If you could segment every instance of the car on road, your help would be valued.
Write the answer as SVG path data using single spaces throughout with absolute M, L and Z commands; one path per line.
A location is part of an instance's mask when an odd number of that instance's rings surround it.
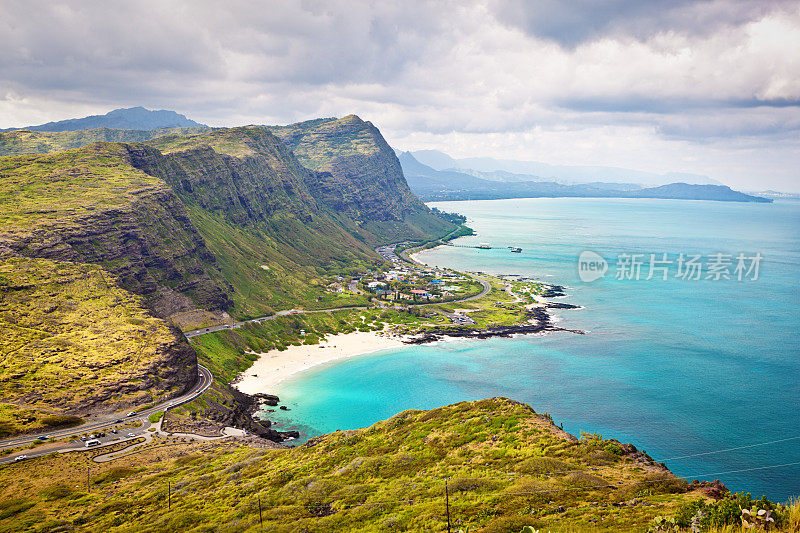
M 116 429 L 111 429 L 110 432 L 114 434 L 117 434 L 118 432 L 118 430 Z
M 129 412 L 126 416 L 126 417 L 130 417 L 135 415 L 137 413 L 133 412 Z
M 14 458 L 14 462 L 18 462 L 27 459 L 27 455 L 21 455 Z
M 50 437 L 48 436 L 42 435 L 35 438 L 38 440 L 46 440 Z
M 118 419 L 114 422 L 117 423 L 123 423 L 123 420 L 122 419 Z
M 97 439 L 91 439 L 85 442 L 85 447 L 87 447 L 87 448 L 101 445 L 101 441 Z
M 86 436 L 82 436 L 81 435 L 80 440 L 85 442 L 87 439 L 87 437 Z
M 136 434 L 131 432 L 126 436 L 131 437 L 135 437 L 136 435 Z

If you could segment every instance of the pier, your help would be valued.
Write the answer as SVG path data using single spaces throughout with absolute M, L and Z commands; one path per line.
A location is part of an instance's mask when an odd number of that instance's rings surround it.
M 482 249 L 486 250 L 495 248 L 487 243 L 481 243 L 477 245 L 472 245 L 454 244 L 450 242 L 442 242 L 442 244 L 448 246 L 465 248 Z M 514 253 L 522 253 L 522 248 L 514 246 L 506 246 L 507 249 Z

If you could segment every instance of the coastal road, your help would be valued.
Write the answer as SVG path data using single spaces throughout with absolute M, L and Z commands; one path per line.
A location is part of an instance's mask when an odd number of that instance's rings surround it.
M 26 455 L 30 458 L 54 452 L 74 449 L 77 442 L 80 447 L 84 444 L 80 441 L 73 441 L 55 446 L 46 446 L 48 441 L 90 432 L 100 432 L 117 427 L 119 432 L 100 439 L 103 444 L 117 443 L 142 437 L 150 426 L 149 416 L 154 413 L 168 410 L 193 400 L 206 392 L 213 382 L 213 378 L 210 371 L 202 365 L 198 365 L 198 380 L 189 392 L 179 397 L 171 399 L 144 410 L 137 411 L 129 416 L 122 413 L 114 413 L 98 416 L 80 425 L 66 429 L 49 431 L 38 435 L 28 435 L 0 440 L 0 450 L 22 446 L 37 442 L 42 442 L 41 448 L 20 452 L 20 455 Z M 0 464 L 14 461 L 14 457 L 5 457 L 0 460 Z M 140 426 L 135 428 L 123 427 L 138 422 Z
M 239 328 L 249 323 L 259 323 L 276 319 L 280 317 L 301 314 L 326 313 L 347 310 L 358 310 L 369 309 L 369 306 L 354 306 L 315 310 L 308 310 L 294 309 L 279 311 L 273 315 L 246 320 L 223 325 L 211 326 L 190 331 L 184 333 L 187 338 L 190 338 L 214 332 Z M 448 304 L 459 303 L 476 299 L 485 296 L 491 289 L 490 283 L 474 275 L 469 275 L 475 280 L 479 282 L 483 288 L 481 292 L 475 295 L 465 298 L 448 302 Z M 399 252 L 400 257 L 412 264 L 423 267 L 425 266 L 409 258 L 406 251 Z M 406 242 L 396 243 L 396 244 L 379 247 L 376 251 L 386 249 L 393 248 Z M 434 303 L 408 303 L 407 305 L 423 306 L 430 305 L 437 305 Z
M 447 302 L 448 304 L 465 302 L 477 299 L 482 297 L 489 293 L 491 289 L 490 283 L 483 279 L 473 274 L 469 274 L 471 278 L 480 283 L 483 287 L 481 292 L 475 295 L 463 299 Z M 399 252 L 400 257 L 411 264 L 422 267 L 427 267 L 428 265 L 421 264 L 408 256 L 408 252 L 412 249 L 410 249 Z M 430 304 L 421 304 L 422 305 L 429 305 Z
M 333 312 L 347 310 L 359 310 L 368 309 L 368 306 L 354 306 L 352 307 L 344 307 L 315 310 L 306 310 L 294 309 L 279 311 L 273 315 L 217 326 L 211 326 L 206 328 L 202 328 L 184 333 L 187 338 L 190 338 L 209 333 L 231 329 L 241 328 L 240 327 L 249 323 L 259 323 L 275 319 L 280 317 L 301 314 L 309 314 Z

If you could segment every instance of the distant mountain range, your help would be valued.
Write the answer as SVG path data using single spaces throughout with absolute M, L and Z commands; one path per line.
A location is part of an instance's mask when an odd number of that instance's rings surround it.
M 422 163 L 410 152 L 400 152 L 399 159 L 406 179 L 412 191 L 424 201 L 499 199 L 539 197 L 599 197 L 685 199 L 748 202 L 771 202 L 772 200 L 735 191 L 724 185 L 676 182 L 652 187 L 646 187 L 632 183 L 609 183 L 597 181 L 587 183 L 565 184 L 552 180 L 500 180 L 486 179 L 473 175 L 492 176 L 501 171 L 486 171 L 438 170 Z M 442 163 L 446 154 L 437 152 L 430 158 Z
M 702 175 L 669 173 L 658 174 L 622 168 L 591 166 L 557 166 L 539 162 L 495 159 L 486 157 L 457 159 L 435 149 L 401 153 L 395 150 L 402 166 L 395 173 L 406 178 L 411 191 L 424 201 L 534 197 L 643 197 L 755 202 L 768 202 L 772 200 L 735 191 L 714 180 Z M 212 129 L 171 110 L 149 110 L 140 106 L 114 110 L 109 113 L 19 128 L 9 128 L 0 132 L 27 130 L 31 132 L 52 132 L 73 136 L 68 138 L 27 138 L 20 132 L 8 137 L 0 136 L 0 154 L 39 153 L 48 152 L 56 148 L 74 148 L 98 141 L 143 142 L 166 135 L 208 134 Z M 320 155 L 307 149 L 303 135 L 312 131 L 311 139 L 330 134 L 326 131 L 314 133 L 314 128 L 350 125 L 325 119 L 318 119 L 289 127 L 272 127 L 270 131 L 280 137 L 304 164 L 315 170 L 331 170 L 321 165 Z M 366 203 L 346 203 L 339 207 L 356 217 L 381 207 Z M 329 186 L 331 193 L 349 195 L 335 185 L 320 182 L 321 190 Z M 359 163 L 368 175 L 372 170 L 372 160 Z M 380 168 L 392 168 L 390 159 L 380 161 Z M 356 175 L 357 164 L 348 171 L 351 178 Z M 402 200 L 413 203 L 413 196 Z M 386 145 L 383 152 L 392 153 Z M 401 220 L 407 217 L 395 213 Z
M 190 119 L 183 115 L 169 110 L 149 110 L 140 106 L 130 108 L 113 110 L 104 115 L 96 115 L 66 120 L 21 128 L 9 128 L 1 131 L 9 131 L 21 129 L 36 131 L 58 132 L 83 130 L 99 128 L 142 130 L 152 130 L 164 128 L 187 127 L 200 127 L 205 126 Z
M 616 167 L 552 165 L 540 162 L 497 159 L 486 157 L 456 159 L 443 152 L 432 150 L 411 151 L 411 153 L 419 162 L 436 170 L 456 170 L 494 181 L 553 181 L 564 184 L 588 183 L 592 182 L 629 183 L 647 186 L 663 185 L 676 182 L 707 185 L 723 185 L 722 183 L 707 176 L 685 173 L 672 173 L 660 174 Z

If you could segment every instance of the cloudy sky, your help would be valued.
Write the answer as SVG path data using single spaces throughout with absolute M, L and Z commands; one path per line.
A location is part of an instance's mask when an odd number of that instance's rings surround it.
M 482 2 L 357 2 L 269 2 L 169 0 L 115 2 L 0 0 L 0 128 L 42 123 L 138 105 L 154 109 L 173 109 L 207 125 L 272 124 L 354 113 L 376 124 L 394 147 L 405 149 L 439 149 L 457 157 L 487 156 L 541 161 L 553 164 L 610 165 L 659 172 L 703 173 L 742 190 L 800 190 L 800 1 L 571 0 L 567 1 L 490 0 Z

